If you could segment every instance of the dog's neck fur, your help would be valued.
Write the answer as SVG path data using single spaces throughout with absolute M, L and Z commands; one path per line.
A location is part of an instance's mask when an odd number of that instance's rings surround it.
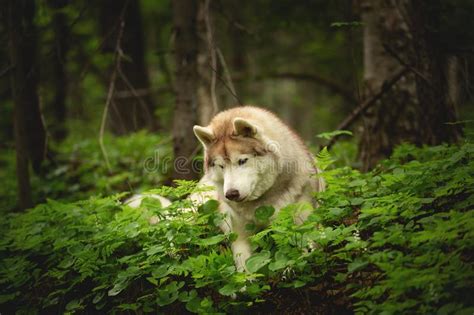
M 225 232 L 233 232 L 237 234 L 237 238 L 232 244 L 232 250 L 237 269 L 242 272 L 246 269 L 245 263 L 252 253 L 249 237 L 254 233 L 247 229 L 247 224 L 253 223 L 260 228 L 264 227 L 256 221 L 255 210 L 261 206 L 274 206 L 276 215 L 280 209 L 290 204 L 299 203 L 313 203 L 313 193 L 324 189 L 324 183 L 321 178 L 316 177 L 318 170 L 314 165 L 313 159 L 307 148 L 296 134 L 276 116 L 269 112 L 259 108 L 246 106 L 232 109 L 222 112 L 215 117 L 208 127 L 197 126 L 201 136 L 210 139 L 200 139 L 206 150 L 205 154 L 206 162 L 206 174 L 199 184 L 216 186 L 213 196 L 220 201 L 219 211 L 226 215 L 220 227 Z M 207 166 L 213 155 L 217 154 L 226 156 L 228 147 L 232 147 L 232 137 L 235 130 L 233 123 L 236 116 L 244 119 L 258 127 L 251 140 L 259 144 L 248 142 L 244 148 L 251 148 L 255 154 L 272 154 L 277 165 L 275 176 L 270 176 L 266 185 L 262 185 L 266 190 L 256 200 L 238 202 L 230 201 L 225 198 L 223 186 L 212 182 L 212 174 Z M 300 224 L 304 222 L 312 210 L 305 207 L 294 212 L 295 223 Z
M 291 203 L 304 202 L 311 202 L 311 198 L 307 198 L 307 194 L 308 190 L 313 192 L 317 190 L 317 179 L 313 178 L 310 176 L 301 177 L 294 173 L 286 173 L 284 172 L 279 174 L 273 186 L 262 195 L 262 196 L 255 200 L 243 202 L 235 202 L 225 200 L 224 196 L 220 194 L 219 199 L 228 203 L 236 213 L 247 218 L 253 218 L 255 209 L 261 206 L 271 205 L 277 210 Z
M 232 118 L 237 116 L 254 120 L 256 124 L 260 127 L 265 138 L 261 140 L 264 147 L 270 147 L 274 145 L 276 150 L 279 150 L 278 154 L 274 154 L 278 157 L 277 164 L 278 162 L 279 173 L 272 187 L 256 200 L 244 202 L 235 202 L 229 201 L 224 198 L 223 192 L 219 192 L 219 199 L 228 203 L 234 211 L 240 214 L 247 212 L 252 208 L 251 215 L 253 215 L 253 211 L 260 206 L 265 205 L 271 205 L 277 209 L 285 206 L 291 203 L 302 201 L 311 201 L 311 198 L 307 198 L 307 190 L 318 191 L 320 184 L 314 175 L 318 172 L 314 165 L 313 159 L 307 148 L 299 137 L 284 123 L 276 116 L 269 112 L 260 108 L 250 107 L 245 107 L 233 109 L 221 113 L 219 118 L 212 121 L 210 125 L 217 137 L 224 137 L 232 135 Z

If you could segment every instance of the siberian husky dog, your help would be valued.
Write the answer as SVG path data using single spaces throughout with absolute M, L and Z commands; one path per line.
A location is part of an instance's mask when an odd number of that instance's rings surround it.
M 197 186 L 214 186 L 213 192 L 196 193 L 188 197 L 198 205 L 209 199 L 219 200 L 219 211 L 225 215 L 221 227 L 224 233 L 235 232 L 238 238 L 232 243 L 232 250 L 236 266 L 239 271 L 246 271 L 245 261 L 252 255 L 249 238 L 253 232 L 245 228 L 249 223 L 261 228 L 262 223 L 255 218 L 255 210 L 261 206 L 272 206 L 276 209 L 273 218 L 281 208 L 294 203 L 309 203 L 315 205 L 312 193 L 324 190 L 325 185 L 315 165 L 313 157 L 298 135 L 294 132 L 274 114 L 264 109 L 251 106 L 245 106 L 234 108 L 221 112 L 214 117 L 208 126 L 194 126 L 193 131 L 204 148 L 204 166 L 205 174 Z M 300 224 L 309 216 L 309 211 L 302 211 L 294 214 L 295 223 Z M 131 198 L 126 203 L 133 207 L 138 207 L 143 196 L 139 195 Z M 160 196 L 154 196 L 166 205 L 170 202 Z
M 220 228 L 225 232 L 233 232 L 237 234 L 237 238 L 232 245 L 233 254 L 237 269 L 241 271 L 245 270 L 245 262 L 251 255 L 250 237 L 252 232 L 245 228 L 249 224 L 260 225 L 255 216 L 255 210 L 261 206 L 273 206 L 275 210 L 274 217 L 282 207 L 294 203 L 310 203 L 314 205 L 313 193 L 324 190 L 324 183 L 314 162 L 314 158 L 298 136 L 273 113 L 258 107 L 246 106 L 229 109 L 217 114 L 207 126 L 193 126 L 194 133 L 204 147 L 204 159 L 205 175 L 199 184 L 215 186 L 215 196 L 209 196 L 218 200 L 220 204 L 219 210 L 227 216 Z M 294 214 L 295 223 L 300 224 L 308 217 L 309 211 Z

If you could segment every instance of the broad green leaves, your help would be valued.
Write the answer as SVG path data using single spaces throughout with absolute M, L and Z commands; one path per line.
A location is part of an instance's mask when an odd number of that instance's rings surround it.
M 226 236 L 222 234 L 218 235 L 216 235 L 205 239 L 199 240 L 198 243 L 199 244 L 203 246 L 209 246 L 214 245 L 220 243 L 227 238 L 226 237 Z
M 363 174 L 347 167 L 328 170 L 333 158 L 327 150 L 322 151 L 319 161 L 327 169 L 322 175 L 328 184 L 328 190 L 317 194 L 319 208 L 291 204 L 276 213 L 274 207 L 264 206 L 255 210 L 255 222 L 247 226 L 247 231 L 255 234 L 252 238 L 253 255 L 245 262 L 249 273 L 236 272 L 229 244 L 237 235 L 223 235 L 217 226 L 222 220 L 217 201 L 209 201 L 198 207 L 196 212 L 181 211 L 186 202 L 179 199 L 166 209 L 166 218 L 160 204 L 149 198 L 138 210 L 119 204 L 117 197 L 95 198 L 74 203 L 49 201 L 24 214 L 10 216 L 7 222 L 0 225 L 0 288 L 0 305 L 27 312 L 29 301 L 39 301 L 34 311 L 43 312 L 52 308 L 58 312 L 159 312 L 173 308 L 197 313 L 240 312 L 259 303 L 271 303 L 276 294 L 268 290 L 299 290 L 310 298 L 319 298 L 328 292 L 339 292 L 329 300 L 343 301 L 345 310 L 363 313 L 416 313 L 463 314 L 472 312 L 472 301 L 466 298 L 474 278 L 472 255 L 474 248 L 474 179 L 473 145 L 429 147 L 421 149 L 405 145 L 396 150 L 392 159 L 384 162 L 373 173 Z M 158 191 L 175 197 L 184 196 L 194 189 L 195 183 L 182 182 L 178 188 L 162 188 Z M 310 213 L 308 220 L 299 226 L 294 224 L 295 216 L 302 211 Z M 151 216 L 161 216 L 161 220 L 150 225 Z
M 261 223 L 265 223 L 269 221 L 272 216 L 275 212 L 275 210 L 273 207 L 269 206 L 261 206 L 255 210 L 255 219 Z
M 253 255 L 249 258 L 248 258 L 246 262 L 246 266 L 249 272 L 254 273 L 258 271 L 261 268 L 270 263 L 271 259 L 270 260 L 271 253 L 268 251 L 260 251 L 262 252 Z
M 327 140 L 331 140 L 333 138 L 338 136 L 345 135 L 352 136 L 352 132 L 347 130 L 336 130 L 334 131 L 326 132 L 318 134 L 317 137 Z

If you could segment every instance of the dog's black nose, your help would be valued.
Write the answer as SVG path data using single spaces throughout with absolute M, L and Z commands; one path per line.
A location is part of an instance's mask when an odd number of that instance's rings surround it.
M 225 197 L 230 200 L 234 200 L 234 201 L 239 199 L 240 195 L 239 191 L 235 189 L 230 189 L 226 192 Z

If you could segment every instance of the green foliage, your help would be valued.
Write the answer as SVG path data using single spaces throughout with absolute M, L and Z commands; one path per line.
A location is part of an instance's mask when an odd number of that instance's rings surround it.
M 351 136 L 354 134 L 350 131 L 346 130 L 336 130 L 334 131 L 326 132 L 318 134 L 317 137 L 324 139 L 329 140 L 333 138 L 338 136 L 345 135 Z
M 161 136 L 139 132 L 123 137 L 105 137 L 105 147 L 111 164 L 108 170 L 96 138 L 86 139 L 71 138 L 61 145 L 53 149 L 54 154 L 52 162 L 45 166 L 44 176 L 33 176 L 32 181 L 34 199 L 38 202 L 46 199 L 77 200 L 87 198 L 91 195 L 109 195 L 120 192 L 145 190 L 159 185 L 166 179 L 171 159 L 171 149 L 168 139 Z M 5 151 L 0 156 L 0 161 L 5 167 L 0 169 L 0 174 L 4 180 L 0 189 L 0 212 L 9 211 L 16 205 L 16 185 L 14 156 L 15 152 L 11 151 Z
M 359 21 L 353 21 L 351 22 L 335 22 L 331 23 L 331 27 L 339 28 L 344 27 L 361 27 L 365 24 Z
M 335 161 L 327 149 L 327 147 L 325 147 L 316 155 L 316 159 L 318 167 L 319 168 L 322 170 L 326 170 L 329 166 L 335 162 Z
M 110 164 L 110 170 L 107 167 L 97 139 L 90 139 L 79 141 L 72 139 L 58 148 L 65 160 L 57 162 L 56 171 L 48 172 L 53 177 L 47 178 L 49 187 L 53 186 L 49 183 L 54 182 L 55 176 L 59 176 L 59 182 L 64 182 L 63 176 L 66 175 L 69 179 L 82 186 L 76 188 L 80 191 L 85 191 L 89 196 L 91 192 L 103 194 L 111 194 L 125 191 L 141 189 L 148 189 L 155 186 L 162 182 L 168 171 L 168 164 L 171 158 L 171 149 L 169 145 L 169 140 L 160 136 L 140 132 L 122 137 L 106 137 L 104 141 Z M 67 187 L 63 187 L 57 191 L 67 191 Z M 50 192 L 45 192 L 46 196 L 51 197 Z
M 248 274 L 236 272 L 229 246 L 235 235 L 223 235 L 217 227 L 223 218 L 217 211 L 217 202 L 209 201 L 194 212 L 182 211 L 188 202 L 179 198 L 165 212 L 158 200 L 146 199 L 138 210 L 119 204 L 119 196 L 96 198 L 70 203 L 51 200 L 24 214 L 10 216 L 0 224 L 0 310 L 10 313 L 14 310 L 28 311 L 81 313 L 90 312 L 149 312 L 178 313 L 188 311 L 197 313 L 242 312 L 243 308 L 260 308 L 277 300 L 284 305 L 285 297 L 294 298 L 291 292 L 304 292 L 309 302 L 325 300 L 330 310 L 341 308 L 361 314 L 399 314 L 471 314 L 474 308 L 470 295 L 474 281 L 473 259 L 474 245 L 473 195 L 474 191 L 474 144 L 418 148 L 408 145 L 399 146 L 391 159 L 385 161 L 371 173 L 363 174 L 347 167 L 328 169 L 323 173 L 328 185 L 327 191 L 316 194 L 319 205 L 304 224 L 298 226 L 293 223 L 295 212 L 311 210 L 308 205 L 288 205 L 275 216 L 273 207 L 262 207 L 255 211 L 260 223 L 274 216 L 271 226 L 258 232 L 251 238 L 256 253 L 247 260 Z M 182 197 L 194 188 L 194 183 L 183 183 L 175 190 L 166 188 L 156 191 Z M 275 294 L 283 289 L 286 294 Z
M 7 233 L 3 230 L 1 249 L 3 258 L 0 269 L 3 289 L 1 295 L 2 302 L 12 301 L 12 309 L 22 308 L 26 310 L 41 309 L 47 311 L 59 307 L 71 312 L 80 312 L 94 309 L 104 311 L 112 309 L 150 310 L 171 304 L 176 301 L 185 301 L 188 309 L 204 311 L 214 310 L 211 304 L 201 296 L 211 288 L 219 289 L 224 281 L 228 283 L 235 269 L 231 255 L 227 249 L 218 255 L 216 251 L 227 236 L 221 234 L 214 222 L 218 223 L 217 204 L 213 202 L 203 205 L 197 213 L 180 211 L 180 201 L 168 209 L 168 219 L 152 223 L 154 215 L 163 220 L 164 214 L 159 202 L 149 199 L 146 206 L 136 210 L 120 204 L 117 200 L 120 196 L 106 198 L 96 198 L 69 204 L 50 200 L 24 215 L 11 216 Z M 25 294 L 20 291 L 30 286 L 41 292 L 39 296 L 32 291 Z M 3 255 L 8 252 L 16 254 Z M 26 304 L 16 304 L 22 301 Z

